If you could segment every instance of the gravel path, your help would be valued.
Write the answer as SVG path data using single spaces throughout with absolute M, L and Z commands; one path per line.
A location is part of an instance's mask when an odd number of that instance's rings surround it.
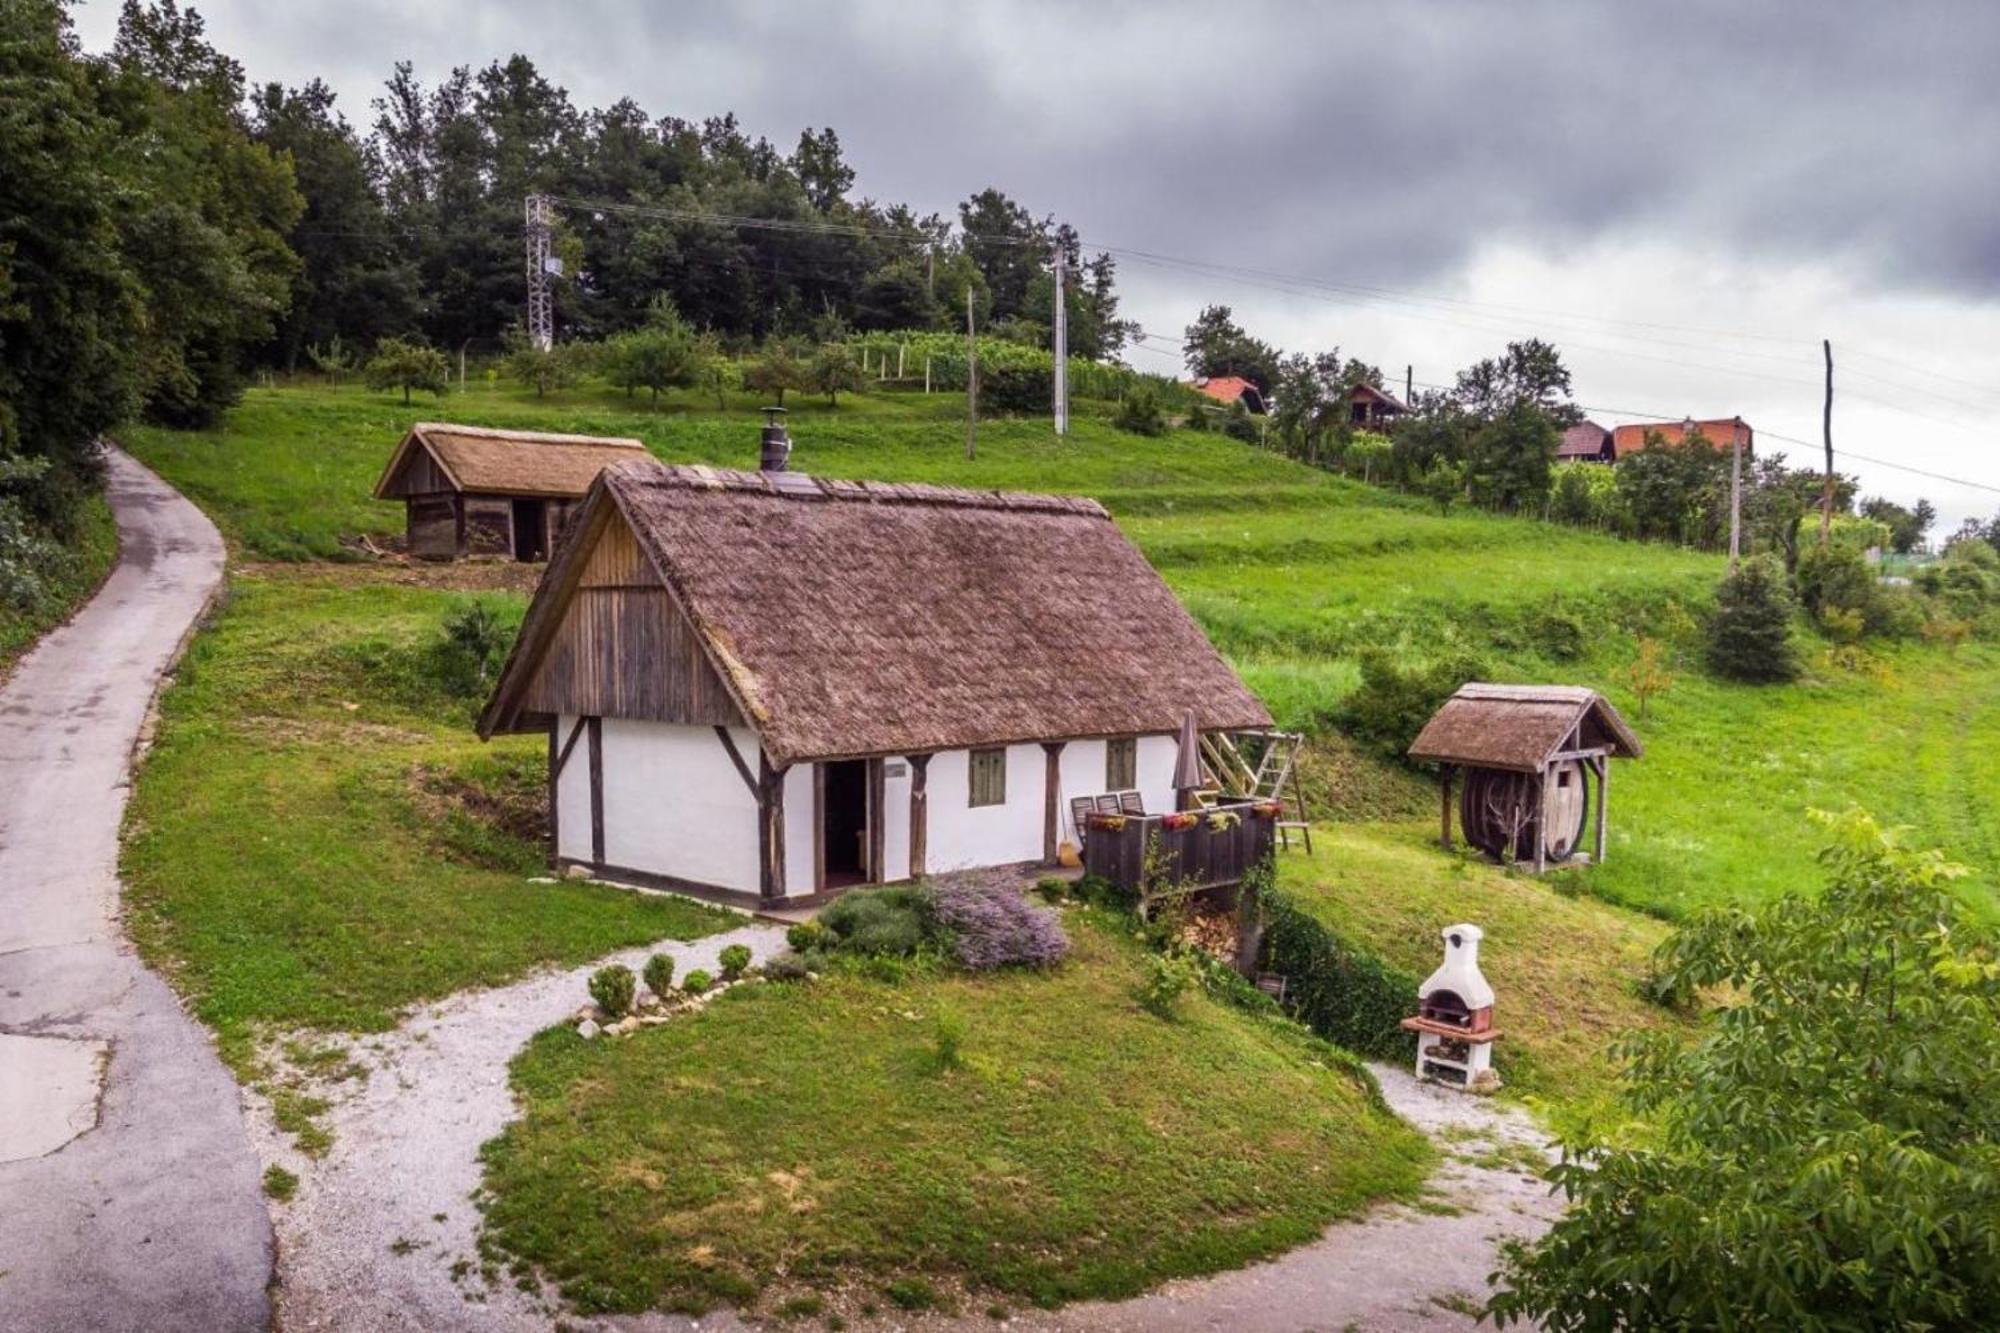
M 478 1276 L 476 1191 L 482 1177 L 477 1150 L 517 1115 L 506 1077 L 509 1062 L 535 1033 L 568 1017 L 588 1000 L 585 981 L 595 967 L 618 961 L 636 970 L 655 951 L 673 955 L 678 976 L 696 967 L 715 970 L 720 948 L 741 941 L 761 960 L 783 949 L 783 931 L 774 925 L 749 925 L 687 944 L 664 942 L 560 973 L 545 973 L 506 987 L 460 993 L 420 1011 L 395 1032 L 355 1042 L 351 1055 L 369 1076 L 334 1085 L 333 1106 L 320 1120 L 333 1134 L 333 1146 L 319 1161 L 306 1160 L 273 1125 L 269 1105 L 251 1094 L 253 1131 L 268 1159 L 281 1162 L 302 1178 L 292 1202 L 273 1208 L 279 1241 L 279 1320 L 286 1333 L 326 1330 L 413 1331 L 550 1329 L 558 1314 L 505 1280 L 490 1285 Z
M 0 1328 L 52 1333 L 67 1330 L 226 1331 L 261 1328 L 267 1322 L 271 1233 L 233 1079 L 165 983 L 136 959 L 118 927 L 118 839 L 132 757 L 157 686 L 222 578 L 224 544 L 208 518 L 144 467 L 115 449 L 108 456 L 107 494 L 122 539 L 118 564 L 93 601 L 26 656 L 0 692 L 0 1032 L 9 1035 L 0 1063 L 0 1186 Z

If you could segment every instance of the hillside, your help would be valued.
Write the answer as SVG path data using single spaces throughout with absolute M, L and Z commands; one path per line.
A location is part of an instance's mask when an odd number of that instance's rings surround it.
M 1762 897 L 1806 876 L 1815 842 L 1801 817 L 1807 807 L 1861 803 L 1948 845 L 1979 871 L 1974 897 L 1989 901 L 2000 868 L 1999 781 L 1980 760 L 2000 733 L 2000 659 L 1991 647 L 1884 650 L 1853 671 L 1821 660 L 1799 685 L 1757 688 L 1715 682 L 1696 667 L 1689 632 L 1722 565 L 1712 556 L 1461 510 L 1444 517 L 1422 502 L 1339 479 L 1217 436 L 1179 431 L 1151 440 L 1110 429 L 1105 404 L 1081 404 L 1070 440 L 1058 443 L 1043 421 L 982 421 L 976 460 L 964 459 L 963 398 L 944 395 L 849 396 L 836 408 L 794 397 L 791 424 L 797 467 L 833 475 L 1087 493 L 1103 500 L 1283 722 L 1323 731 L 1357 676 L 1355 654 L 1371 644 L 1417 659 L 1460 645 L 1482 656 L 1495 676 L 1590 683 L 1633 706 L 1618 678 L 1640 629 L 1670 638 L 1681 660 L 1674 688 L 1654 701 L 1643 725 L 1649 756 L 1617 772 L 1609 863 L 1587 876 L 1592 893 L 1668 917 L 1705 902 Z M 488 387 L 413 405 L 351 387 L 256 390 L 220 431 L 191 434 L 137 427 L 125 437 L 136 453 L 213 513 L 242 557 L 278 559 L 353 558 L 355 533 L 395 534 L 401 510 L 368 498 L 387 451 L 412 420 L 441 417 L 499 425 L 640 436 L 662 458 L 748 467 L 755 455 L 755 401 L 739 395 L 719 414 L 712 401 L 680 394 L 655 411 L 615 393 L 580 389 L 541 401 L 522 390 Z M 1419 787 L 1335 745 L 1320 748 L 1341 758 L 1333 801 L 1343 811 L 1430 818 Z M 1551 616 L 1584 633 L 1569 661 L 1544 656 Z

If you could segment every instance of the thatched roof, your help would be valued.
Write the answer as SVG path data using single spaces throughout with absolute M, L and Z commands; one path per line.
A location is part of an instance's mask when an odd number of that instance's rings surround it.
M 1094 500 L 666 465 L 647 459 L 610 468 L 593 490 L 571 540 L 553 561 L 480 728 L 485 733 L 523 725 L 519 703 L 559 618 L 570 567 L 586 561 L 610 505 L 630 528 L 775 764 L 983 745 L 1175 731 L 1188 708 L 1203 729 L 1269 727 L 1269 714 L 1230 669 L 1148 563 Z M 647 662 L 620 663 L 619 670 L 647 670 Z
M 1605 746 L 1617 757 L 1639 757 L 1644 747 L 1609 701 L 1595 691 L 1584 687 L 1506 685 L 1469 683 L 1461 687 L 1431 718 L 1408 751 L 1411 759 L 1534 773 L 1573 740 L 1578 748 Z
M 510 430 L 448 423 L 420 422 L 401 440 L 374 489 L 377 498 L 395 498 L 409 492 L 397 480 L 417 455 L 428 454 L 453 489 L 469 493 L 566 498 L 581 498 L 605 466 L 645 453 L 644 443 L 635 439 Z

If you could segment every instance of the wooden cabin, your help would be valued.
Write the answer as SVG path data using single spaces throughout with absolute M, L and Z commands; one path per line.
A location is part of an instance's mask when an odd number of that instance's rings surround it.
M 1499 861 L 1531 863 L 1535 869 L 1585 858 L 1580 849 L 1594 824 L 1594 859 L 1605 857 L 1609 759 L 1640 757 L 1642 744 L 1608 700 L 1588 688 L 1466 683 L 1433 715 L 1408 751 L 1411 758 L 1440 766 L 1442 845 L 1450 849 L 1454 773 L 1462 770 L 1459 821 L 1466 840 Z
M 1597 423 L 1586 420 L 1566 428 L 1558 443 L 1556 462 L 1587 462 L 1609 464 L 1614 462 L 1616 457 L 1612 432 Z
M 639 440 L 509 430 L 445 423 L 417 423 L 399 443 L 374 489 L 376 499 L 405 501 L 408 553 L 426 559 L 446 560 L 478 555 L 502 556 L 521 561 L 547 560 L 571 513 L 604 467 L 646 453 Z
M 1349 424 L 1356 428 L 1379 432 L 1387 430 L 1393 421 L 1409 412 L 1409 407 L 1391 394 L 1370 384 L 1360 383 L 1349 390 L 1347 397 L 1348 402 Z
M 1174 810 L 1178 734 L 1189 709 L 1202 733 L 1269 727 L 1270 717 L 1103 508 L 1089 499 L 816 478 L 789 471 L 730 471 L 642 460 L 606 469 L 575 516 L 576 530 L 547 569 L 480 725 L 480 733 L 547 731 L 555 862 L 748 907 L 810 904 L 846 887 L 984 866 L 1054 861 L 1061 840 L 1080 841 L 1071 798 L 1129 789 L 1148 811 Z

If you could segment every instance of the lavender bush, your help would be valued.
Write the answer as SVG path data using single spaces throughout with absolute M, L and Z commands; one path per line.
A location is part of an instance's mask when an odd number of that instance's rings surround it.
M 935 886 L 932 902 L 935 919 L 951 933 L 955 955 L 968 969 L 985 970 L 1008 966 L 1046 967 L 1062 961 L 1069 949 L 1069 941 L 1053 911 L 1028 901 L 1015 885 L 946 881 Z

